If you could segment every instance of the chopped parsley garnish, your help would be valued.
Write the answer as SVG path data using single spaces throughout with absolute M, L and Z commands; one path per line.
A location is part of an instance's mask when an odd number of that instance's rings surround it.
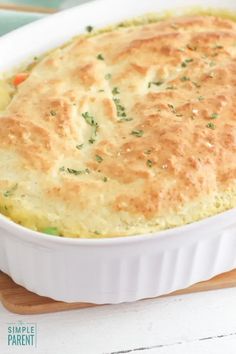
M 57 227 L 49 227 L 45 228 L 41 231 L 46 234 L 58 236 L 59 235 L 59 231 Z
M 186 46 L 189 50 L 196 51 L 197 50 L 197 46 L 195 45 L 196 46 L 189 44 Z
M 201 86 L 201 85 L 195 82 L 192 82 L 196 88 L 200 88 Z
M 104 160 L 103 159 L 101 156 L 97 155 L 96 154 L 95 158 L 98 163 L 100 163 Z
M 120 119 L 119 118 L 118 122 L 126 122 L 131 121 L 134 119 L 132 118 L 128 117 L 124 117 Z
M 82 117 L 85 119 L 86 123 L 92 126 L 94 126 L 96 124 L 93 116 L 91 115 L 87 112 L 83 113 L 82 112 Z
M 198 99 L 199 101 L 203 101 L 204 99 L 204 97 L 203 96 L 199 96 Z
M 80 150 L 83 148 L 84 144 L 79 144 L 81 145 L 76 145 L 76 147 L 79 151 Z
M 36 62 L 38 59 L 38 57 L 36 56 L 33 58 Z
M 173 90 L 178 89 L 172 85 L 168 86 L 165 88 L 168 90 Z
M 115 95 L 120 94 L 120 92 L 118 88 L 119 87 L 114 87 L 112 91 L 112 94 Z
M 153 162 L 152 161 L 148 159 L 146 162 L 147 165 L 150 169 L 153 165 Z
M 222 49 L 225 48 L 221 45 L 216 45 L 215 44 L 214 49 Z
M 155 82 L 149 82 L 148 84 L 148 88 L 151 88 L 152 84 L 153 85 L 159 86 L 163 84 L 163 81 L 159 81 Z
M 99 92 L 105 92 L 105 90 L 104 89 L 100 89 L 100 90 L 97 91 Z
M 86 30 L 89 34 L 90 33 L 93 31 L 93 27 L 91 25 L 87 25 L 89 26 L 86 26 Z
M 219 116 L 219 114 L 215 113 L 213 113 L 210 117 L 210 118 L 215 119 L 217 119 Z
M 125 108 L 121 103 L 120 99 L 116 98 L 113 98 L 113 102 L 114 102 L 116 106 L 117 114 L 118 117 L 123 119 L 123 121 L 125 117 L 127 121 L 127 119 L 128 119 L 126 114 L 125 112 Z
M 112 76 L 109 72 L 108 74 L 105 75 L 105 78 L 106 80 L 110 80 Z
M 84 174 L 89 174 L 90 172 L 90 170 L 86 168 L 87 169 L 82 170 L 78 170 L 70 168 L 67 168 L 64 170 L 70 174 L 72 174 L 76 176 Z
M 51 116 L 56 116 L 57 114 L 57 112 L 53 110 L 51 110 L 50 113 Z
M 212 67 L 216 65 L 216 62 L 212 61 L 210 63 L 209 61 L 209 66 Z
M 103 177 L 103 182 L 107 182 L 108 180 L 108 178 L 107 177 Z
M 18 188 L 18 184 L 15 184 L 12 188 L 8 190 L 3 194 L 5 198 L 6 197 L 11 197 L 17 189 Z
M 150 149 L 148 149 L 143 152 L 148 155 L 151 154 L 152 150 Z
M 104 60 L 104 58 L 102 54 L 98 54 L 97 57 L 98 60 Z
M 168 106 L 172 111 L 172 113 L 176 114 L 176 110 L 174 106 L 172 104 L 168 104 Z
M 186 76 L 184 76 L 179 79 L 184 82 L 185 81 L 190 81 L 190 78 Z
M 142 137 L 144 133 L 143 130 L 134 130 L 130 133 L 133 135 L 137 137 Z
M 193 59 L 191 58 L 187 59 L 185 59 L 181 64 L 182 67 L 187 67 L 187 64 L 193 62 Z
M 89 140 L 89 143 L 93 144 L 95 142 L 95 138 L 97 134 L 98 128 L 98 124 L 95 120 L 94 117 L 87 112 L 86 112 L 82 114 L 82 116 L 85 120 L 87 124 L 88 124 L 94 128 L 93 134 Z
M 76 176 L 84 174 L 89 174 L 90 172 L 91 171 L 87 168 L 83 170 L 78 170 L 70 168 L 65 168 L 64 166 L 60 168 L 59 171 L 62 172 L 66 172 L 70 174 L 76 175 Z
M 88 140 L 90 144 L 93 144 L 95 142 L 95 138 L 93 137 L 92 137 Z
M 206 127 L 213 130 L 216 128 L 215 124 L 214 124 L 210 122 L 210 123 L 207 124 Z

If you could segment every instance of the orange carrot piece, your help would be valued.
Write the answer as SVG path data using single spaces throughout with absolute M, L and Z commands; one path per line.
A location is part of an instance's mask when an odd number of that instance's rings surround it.
M 23 73 L 19 73 L 14 77 L 13 82 L 14 85 L 17 86 L 19 85 L 27 79 L 29 75 L 28 73 L 22 72 Z

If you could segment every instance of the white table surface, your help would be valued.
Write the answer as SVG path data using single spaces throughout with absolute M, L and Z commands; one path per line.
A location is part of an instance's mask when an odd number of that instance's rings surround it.
M 23 316 L 10 313 L 0 305 L 0 354 L 11 353 L 70 354 L 153 354 L 236 354 L 236 288 L 222 290 L 142 301 L 134 303 L 108 306 L 50 314 Z M 7 323 L 20 321 L 27 322 L 36 322 L 38 330 L 37 348 L 27 347 L 7 347 Z

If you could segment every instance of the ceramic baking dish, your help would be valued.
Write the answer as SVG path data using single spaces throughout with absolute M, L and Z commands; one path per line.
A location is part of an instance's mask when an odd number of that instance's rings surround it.
M 100 304 L 126 302 L 165 294 L 188 286 L 199 281 L 208 279 L 219 273 L 227 271 L 236 267 L 236 209 L 226 212 L 192 224 L 154 234 L 110 239 L 72 239 L 46 235 L 29 230 L 10 221 L 6 217 L 0 216 L 0 269 L 11 276 L 15 282 L 38 294 L 68 302 L 80 301 Z M 65 42 L 73 36 L 84 31 L 86 25 L 92 25 L 97 28 L 142 14 L 172 9 L 179 13 L 190 3 L 186 0 L 174 0 L 170 3 L 163 0 L 121 0 L 117 1 L 107 0 L 99 0 L 60 13 L 31 24 L 0 38 L 0 72 L 8 71 L 25 61 Z M 219 0 L 208 0 L 208 7 L 236 10 L 236 1 L 227 0 L 223 3 Z M 204 6 L 205 0 L 191 1 L 191 5 Z

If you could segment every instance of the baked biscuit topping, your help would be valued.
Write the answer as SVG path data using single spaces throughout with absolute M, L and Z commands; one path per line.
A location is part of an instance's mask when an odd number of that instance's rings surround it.
M 38 62 L 19 84 L 11 101 L 0 114 L 0 200 L 1 212 L 17 222 L 35 230 L 72 237 L 101 237 L 122 236 L 152 232 L 192 222 L 236 206 L 236 22 L 212 16 L 185 16 L 155 23 L 118 29 L 92 36 L 81 36 L 62 48 L 57 49 Z

